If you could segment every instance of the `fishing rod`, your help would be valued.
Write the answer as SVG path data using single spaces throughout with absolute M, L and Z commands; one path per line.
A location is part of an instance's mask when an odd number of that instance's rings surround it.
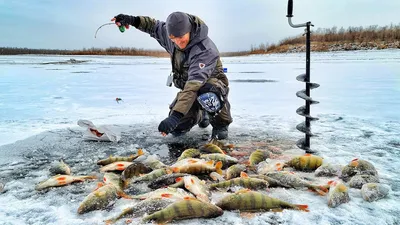
M 101 28 L 108 25 L 115 25 L 115 23 L 113 22 L 109 22 L 111 23 L 106 23 L 97 28 L 97 29 L 95 33 L 95 37 L 94 35 L 95 39 L 97 36 L 97 34 L 100 29 Z M 127 26 L 120 26 L 118 27 L 121 33 L 125 32 L 126 29 L 129 29 L 129 25 L 125 25 Z
M 300 75 L 295 78 L 301 82 L 305 82 L 306 88 L 296 93 L 296 96 L 305 100 L 305 105 L 300 107 L 295 112 L 300 115 L 305 117 L 305 121 L 297 125 L 296 128 L 301 132 L 305 133 L 305 137 L 300 139 L 296 143 L 297 147 L 306 151 L 306 153 L 315 153 L 315 151 L 311 149 L 310 144 L 310 137 L 315 136 L 311 131 L 311 122 L 319 119 L 310 115 L 310 105 L 314 104 L 318 104 L 320 102 L 313 100 L 310 96 L 310 90 L 317 88 L 320 86 L 319 84 L 310 82 L 310 51 L 311 47 L 310 38 L 311 33 L 309 27 L 314 26 L 311 22 L 307 22 L 302 24 L 293 24 L 291 20 L 293 16 L 293 0 L 288 0 L 287 16 L 289 25 L 294 28 L 306 27 L 305 31 L 306 39 L 306 73 Z

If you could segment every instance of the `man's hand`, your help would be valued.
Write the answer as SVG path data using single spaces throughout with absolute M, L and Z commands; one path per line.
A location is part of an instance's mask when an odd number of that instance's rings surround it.
M 134 26 L 135 24 L 135 17 L 128 15 L 122 14 L 120 14 L 111 19 L 111 21 L 115 21 L 116 25 L 119 26 L 126 26 L 124 27 L 129 28 L 129 24 L 130 25 Z
M 165 119 L 159 124 L 158 129 L 161 132 L 167 134 L 171 132 L 177 127 L 180 120 L 183 116 L 183 114 L 175 111 L 174 111 L 170 114 L 170 116 Z

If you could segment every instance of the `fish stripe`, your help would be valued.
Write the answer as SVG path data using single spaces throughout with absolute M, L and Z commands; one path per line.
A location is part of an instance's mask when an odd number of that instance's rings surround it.
M 187 209 L 189 214 L 194 215 L 195 215 L 195 211 L 191 203 L 191 201 L 187 200 L 185 200 L 186 206 Z
M 261 208 L 263 209 L 267 209 L 267 200 L 265 195 L 261 195 Z
M 199 206 L 200 207 L 196 207 L 194 208 L 199 208 L 200 210 L 200 214 L 201 216 L 205 215 L 206 212 L 204 211 L 205 207 Z M 195 203 L 193 201 L 192 200 L 191 204 Z M 196 215 L 198 215 L 197 213 Z
M 251 193 L 250 197 L 251 209 L 256 209 L 256 198 L 254 193 Z
M 181 215 L 181 214 L 178 204 L 173 204 L 172 206 L 176 216 L 177 214 L 178 216 Z
M 246 187 L 247 181 L 246 183 L 247 179 L 246 180 L 243 178 L 242 177 L 239 181 L 239 185 L 243 187 Z

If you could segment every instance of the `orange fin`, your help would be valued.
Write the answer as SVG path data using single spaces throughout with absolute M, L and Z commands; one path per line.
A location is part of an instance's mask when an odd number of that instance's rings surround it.
M 236 193 L 238 194 L 242 193 L 246 193 L 252 190 L 248 189 L 247 187 L 246 189 L 242 189 L 237 191 Z
M 140 156 L 144 154 L 143 150 L 142 149 L 138 149 L 137 155 Z
M 56 178 L 56 180 L 61 181 L 65 181 L 67 178 L 65 176 L 61 176 L 61 177 Z
M 198 200 L 195 198 L 190 196 L 186 196 L 185 195 L 184 200 Z
M 313 192 L 317 192 L 319 195 L 324 196 L 330 191 L 326 188 L 322 186 L 317 186 L 319 187 L 310 187 L 309 190 Z
M 177 167 L 171 167 L 170 169 L 175 173 L 179 173 L 180 171 L 181 170 Z
M 134 199 L 122 191 L 118 191 L 117 194 L 119 196 L 122 198 L 127 199 Z
M 256 213 L 246 212 L 240 212 L 240 217 L 248 219 L 254 218 L 257 214 Z
M 105 222 L 105 225 L 110 225 L 114 223 L 111 219 L 103 221 Z
M 160 195 L 162 196 L 160 197 L 169 198 L 173 196 L 173 195 L 168 193 L 164 193 Z
M 208 161 L 205 163 L 208 165 L 214 165 L 214 161 L 212 160 Z
M 307 153 L 305 154 L 303 155 L 305 156 L 311 156 L 313 154 Z
M 177 183 L 183 180 L 183 178 L 181 177 L 176 178 L 175 180 Z
M 355 167 L 357 167 L 359 164 L 358 160 L 354 160 L 350 162 L 350 166 Z
M 302 211 L 309 212 L 308 205 L 294 205 L 298 208 L 297 209 Z
M 216 172 L 221 175 L 223 174 L 222 169 L 221 169 L 223 165 L 221 161 L 218 161 L 215 166 Z
M 242 171 L 240 174 L 240 177 L 243 178 L 248 178 L 249 177 L 248 174 Z

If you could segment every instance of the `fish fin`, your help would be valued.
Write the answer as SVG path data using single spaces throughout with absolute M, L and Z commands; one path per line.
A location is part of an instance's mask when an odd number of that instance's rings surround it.
M 183 178 L 182 177 L 178 177 L 175 179 L 176 183 L 177 183 L 183 180 Z
M 284 164 L 280 163 L 276 163 L 275 166 L 277 171 L 282 171 L 284 166 L 286 166 Z
M 124 192 L 122 191 L 118 191 L 117 194 L 119 196 L 122 198 L 127 199 L 134 199 L 132 197 L 128 195 Z
M 208 161 L 205 163 L 208 165 L 214 165 L 214 161 L 212 160 Z
M 339 191 L 342 192 L 346 192 L 348 189 L 344 184 L 340 184 L 338 187 Z
M 227 148 L 231 149 L 235 147 L 234 144 L 230 144 L 226 145 Z
M 240 174 L 240 177 L 243 178 L 249 178 L 248 174 L 242 171 Z
M 195 198 L 190 196 L 186 196 L 185 195 L 184 200 L 198 200 Z
M 221 175 L 223 174 L 222 169 L 221 169 L 223 165 L 221 161 L 218 161 L 215 166 L 216 172 Z
M 126 219 L 125 222 L 125 224 L 129 224 L 133 222 L 133 219 Z
M 180 171 L 181 170 L 177 167 L 171 167 L 170 169 L 175 173 L 179 173 Z
M 358 159 L 351 161 L 349 165 L 353 167 L 357 167 L 359 164 Z
M 240 217 L 248 219 L 254 218 L 257 214 L 256 213 L 248 212 L 240 212 Z
M 247 187 L 246 189 L 242 189 L 237 191 L 236 193 L 240 194 L 241 193 L 246 193 L 252 190 L 248 189 Z
M 195 183 L 192 177 L 191 180 L 190 180 L 193 185 Z
M 329 185 L 331 185 L 335 183 L 335 181 L 334 180 L 330 180 L 326 183 Z
M 59 186 L 60 185 L 64 185 L 68 183 L 65 181 L 58 181 Z
M 101 182 L 98 182 L 97 184 L 97 188 L 96 189 L 103 187 L 105 184 Z
M 308 205 L 295 205 L 297 209 L 302 211 L 309 212 Z
M 307 153 L 305 154 L 303 155 L 305 156 L 311 156 L 313 154 Z
M 169 198 L 173 196 L 172 194 L 168 193 L 165 193 L 161 194 L 161 197 L 165 198 Z
M 65 176 L 61 176 L 55 179 L 58 181 L 65 181 L 67 178 Z
M 328 187 L 321 185 L 319 187 L 318 185 L 318 190 L 319 190 L 325 193 L 325 196 L 327 192 L 328 194 L 329 190 L 329 185 Z
M 104 221 L 105 223 L 105 225 L 109 225 L 115 223 L 115 221 L 111 219 L 106 220 Z
M 284 210 L 281 208 L 274 208 L 276 209 L 272 209 L 269 211 L 276 212 L 281 212 Z
M 310 189 L 309 190 L 313 192 L 317 192 L 319 195 L 324 196 L 326 195 L 329 190 L 326 188 L 322 186 L 312 186 L 308 188 Z
M 137 155 L 140 156 L 144 154 L 143 150 L 141 149 L 142 148 L 138 149 Z
M 195 159 L 190 159 L 186 161 L 189 163 L 196 163 L 199 161 Z

